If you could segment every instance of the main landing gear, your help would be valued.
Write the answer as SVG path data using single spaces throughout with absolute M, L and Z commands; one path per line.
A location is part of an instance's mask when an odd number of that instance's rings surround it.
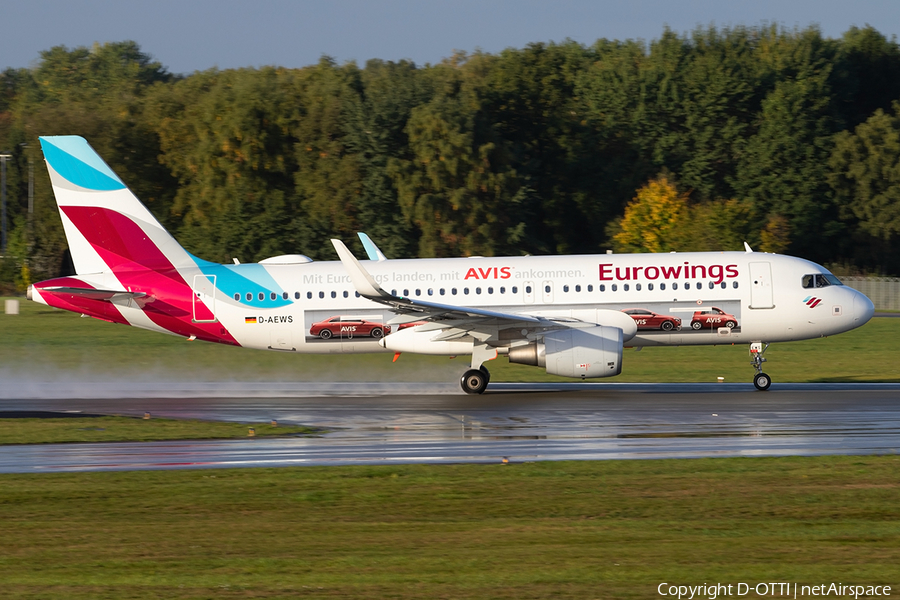
M 484 392 L 490 380 L 490 374 L 486 367 L 482 366 L 478 369 L 471 369 L 465 372 L 461 378 L 460 384 L 463 391 L 469 394 L 480 394 Z
M 767 362 L 766 358 L 762 356 L 770 344 L 764 344 L 759 342 L 755 342 L 750 344 L 751 365 L 756 369 L 757 373 L 754 377 L 754 384 L 757 389 L 761 391 L 767 391 L 771 384 L 771 377 L 762 371 L 762 363 Z
M 491 347 L 480 341 L 473 344 L 471 369 L 465 372 L 460 381 L 461 387 L 464 392 L 468 394 L 480 394 L 484 392 L 490 380 L 490 373 L 483 365 L 484 361 L 494 360 L 497 356 L 497 352 L 496 348 Z

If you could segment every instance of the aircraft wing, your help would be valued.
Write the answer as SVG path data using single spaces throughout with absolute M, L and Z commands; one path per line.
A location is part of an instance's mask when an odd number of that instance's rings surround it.
M 341 261 L 358 293 L 369 300 L 392 307 L 392 311 L 405 317 L 391 322 L 429 321 L 429 324 L 419 326 L 418 331 L 443 330 L 433 341 L 450 340 L 468 335 L 484 341 L 498 334 L 499 330 L 519 328 L 531 331 L 565 328 L 579 328 L 592 327 L 598 324 L 565 318 L 550 318 L 519 313 L 509 313 L 478 308 L 450 305 L 392 295 L 383 289 L 363 267 L 342 241 L 333 239 L 333 244 Z M 637 331 L 632 317 L 618 311 L 602 311 L 608 314 L 609 320 L 606 324 L 622 328 L 626 339 L 630 339 Z
M 358 232 L 357 234 L 368 256 L 369 260 L 376 261 L 384 261 L 388 259 L 366 233 L 362 232 Z
M 392 295 L 383 289 L 362 266 L 341 240 L 331 239 L 333 244 L 354 286 L 361 296 L 373 301 L 390 306 L 397 314 L 418 315 L 424 320 L 449 320 L 481 318 L 514 320 L 518 322 L 539 323 L 547 320 L 541 318 L 518 314 L 505 313 L 489 310 L 448 305 Z

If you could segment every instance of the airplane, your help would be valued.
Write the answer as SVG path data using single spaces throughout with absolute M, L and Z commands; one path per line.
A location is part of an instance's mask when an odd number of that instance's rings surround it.
M 862 326 L 874 315 L 874 304 L 864 295 L 844 285 L 824 267 L 800 258 L 753 251 L 745 242 L 745 252 L 660 253 L 417 259 L 388 259 L 366 235 L 360 235 L 369 260 L 360 262 L 341 240 L 332 240 L 339 261 L 315 261 L 301 254 L 276 256 L 254 263 L 219 264 L 203 260 L 186 251 L 161 225 L 83 137 L 51 136 L 39 138 L 77 274 L 35 283 L 26 292 L 30 300 L 100 319 L 203 341 L 290 353 L 395 353 L 472 356 L 459 385 L 469 394 L 484 393 L 491 376 L 484 364 L 504 354 L 510 362 L 543 368 L 547 373 L 579 379 L 611 377 L 622 373 L 623 347 L 748 344 L 756 389 L 767 390 L 772 380 L 762 369 L 768 344 L 830 336 Z M 640 326 L 641 310 L 669 317 L 678 326 L 653 328 Z M 329 323 L 328 335 L 321 335 L 322 323 Z

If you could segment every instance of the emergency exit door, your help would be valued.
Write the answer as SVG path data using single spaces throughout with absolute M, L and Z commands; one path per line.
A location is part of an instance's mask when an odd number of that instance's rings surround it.
M 774 307 L 771 265 L 769 262 L 749 262 L 751 289 L 751 299 L 749 308 L 754 309 L 769 309 Z

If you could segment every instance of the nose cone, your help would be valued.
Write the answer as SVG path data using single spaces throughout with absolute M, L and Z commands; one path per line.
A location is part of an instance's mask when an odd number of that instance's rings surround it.
M 853 307 L 854 326 L 861 326 L 870 320 L 873 316 L 875 311 L 873 302 L 868 297 L 861 293 L 857 292 L 854 296 Z

